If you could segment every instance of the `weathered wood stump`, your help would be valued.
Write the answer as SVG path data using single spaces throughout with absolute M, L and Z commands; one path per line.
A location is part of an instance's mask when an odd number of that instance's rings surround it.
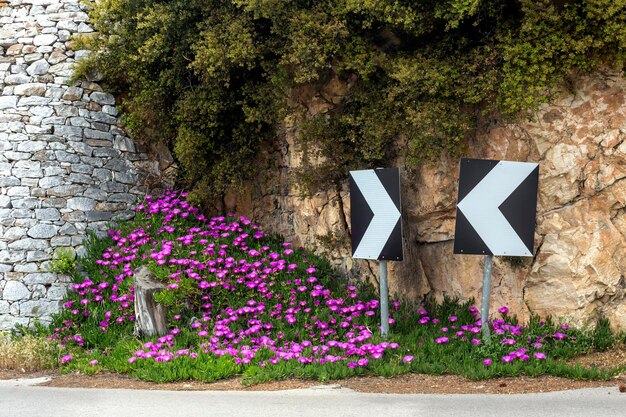
M 134 331 L 136 335 L 145 337 L 160 336 L 164 335 L 168 332 L 165 315 L 165 307 L 154 300 L 154 294 L 165 288 L 165 285 L 157 280 L 147 267 L 141 266 L 135 274 L 135 283 L 134 287 L 135 291 L 134 305 L 135 311 L 135 326 Z

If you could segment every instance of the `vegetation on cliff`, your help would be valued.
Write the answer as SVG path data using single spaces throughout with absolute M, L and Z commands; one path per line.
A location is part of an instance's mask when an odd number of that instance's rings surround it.
M 481 124 L 527 114 L 550 98 L 550 92 L 574 70 L 591 71 L 606 64 L 620 69 L 624 63 L 626 40 L 626 0 L 496 0 L 322 0 L 145 0 L 102 0 L 92 5 L 92 23 L 99 34 L 79 39 L 80 46 L 96 51 L 81 65 L 77 76 L 99 73 L 122 100 L 127 125 L 137 139 L 166 141 L 174 150 L 186 181 L 202 194 L 215 196 L 254 173 L 256 164 L 252 163 L 263 141 L 274 139 L 276 125 L 287 117 L 298 122 L 301 144 L 306 152 L 301 180 L 309 189 L 340 183 L 349 169 L 379 165 L 398 148 L 410 164 L 445 152 L 462 150 L 463 137 Z M 340 96 L 329 96 L 327 86 L 331 80 L 345 87 Z M 312 111 L 307 107 L 313 98 L 329 102 L 324 111 Z

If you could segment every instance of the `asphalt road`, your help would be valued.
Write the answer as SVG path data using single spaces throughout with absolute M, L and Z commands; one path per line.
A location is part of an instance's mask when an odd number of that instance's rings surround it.
M 324 387 L 274 392 L 210 391 L 170 391 L 106 389 L 82 389 L 56 388 L 21 385 L 13 381 L 0 381 L 0 417 L 12 417 L 123 416 L 144 417 L 177 416 L 247 417 L 308 416 L 340 417 L 387 416 L 393 417 L 416 416 L 473 416 L 524 417 L 537 416 L 626 417 L 626 395 L 613 388 L 588 389 L 536 394 L 494 395 L 423 395 L 367 394 L 341 388 Z

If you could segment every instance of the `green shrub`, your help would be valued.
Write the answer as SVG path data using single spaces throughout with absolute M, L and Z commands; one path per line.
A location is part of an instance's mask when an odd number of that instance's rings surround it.
M 72 275 L 76 273 L 76 254 L 73 248 L 58 248 L 55 252 L 52 260 L 49 267 L 49 271 L 57 273 L 67 275 Z
M 161 141 L 172 145 L 188 185 L 203 195 L 215 196 L 250 177 L 261 167 L 252 162 L 264 142 L 275 137 L 274 127 L 287 118 L 300 126 L 300 144 L 307 153 L 299 176 L 304 191 L 338 186 L 349 169 L 383 164 L 398 148 L 411 165 L 444 152 L 460 152 L 464 137 L 479 125 L 530 113 L 549 99 L 554 87 L 575 70 L 592 71 L 604 65 L 621 70 L 626 50 L 626 5 L 623 1 L 485 0 L 414 1 L 402 0 L 325 1 L 191 0 L 107 0 L 93 3 L 90 12 L 96 34 L 77 39 L 78 45 L 97 51 L 79 64 L 78 77 L 101 72 L 106 82 L 121 98 L 127 125 L 135 138 Z M 313 100 L 327 104 L 327 109 L 308 111 Z M 328 93 L 331 80 L 337 96 Z
M 600 351 L 604 351 L 608 349 L 614 345 L 616 341 L 615 337 L 610 327 L 610 321 L 606 318 L 602 318 L 598 320 L 598 321 L 593 331 L 593 346 L 596 350 Z

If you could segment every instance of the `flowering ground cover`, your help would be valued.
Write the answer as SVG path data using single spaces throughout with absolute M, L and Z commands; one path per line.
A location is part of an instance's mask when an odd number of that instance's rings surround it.
M 483 342 L 480 332 L 481 319 L 475 306 L 450 300 L 417 306 L 392 300 L 389 340 L 379 337 L 379 302 L 374 290 L 364 283 L 350 282 L 333 270 L 328 261 L 265 232 L 246 218 L 238 216 L 206 218 L 185 200 L 185 194 L 171 191 L 159 197 L 148 197 L 137 209 L 136 219 L 109 231 L 104 238 L 91 237 L 77 270 L 71 271 L 74 281 L 63 309 L 52 324 L 52 338 L 58 340 L 63 350 L 60 361 L 65 370 L 78 370 L 91 374 L 105 369 L 159 382 L 194 379 L 208 382 L 240 374 L 247 384 L 294 377 L 328 380 L 363 374 L 389 376 L 410 372 L 437 374 L 453 373 L 476 379 L 507 375 L 555 375 L 583 379 L 605 379 L 622 369 L 600 370 L 565 364 L 564 359 L 586 351 L 609 348 L 615 339 L 606 322 L 601 322 L 594 331 L 583 331 L 536 317 L 521 326 L 504 305 L 489 322 L 493 332 L 491 344 Z M 143 264 L 167 287 L 155 297 L 167 307 L 168 334 L 150 339 L 133 336 L 134 302 L 133 274 Z

